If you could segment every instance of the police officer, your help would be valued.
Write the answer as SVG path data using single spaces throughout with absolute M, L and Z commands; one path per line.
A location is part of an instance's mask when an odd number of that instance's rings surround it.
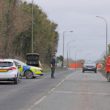
M 56 78 L 54 76 L 56 63 L 55 59 L 55 55 L 53 55 L 51 61 L 51 78 Z

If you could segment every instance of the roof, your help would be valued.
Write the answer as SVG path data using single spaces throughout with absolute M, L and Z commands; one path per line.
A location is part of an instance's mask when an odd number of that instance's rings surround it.
M 0 59 L 0 61 L 2 61 L 13 62 L 15 60 L 11 59 Z

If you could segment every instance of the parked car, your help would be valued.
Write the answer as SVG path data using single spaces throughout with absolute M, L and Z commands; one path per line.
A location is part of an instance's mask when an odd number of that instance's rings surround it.
M 19 60 L 15 59 L 14 60 L 16 64 L 19 68 L 19 70 L 21 74 L 21 76 L 25 76 L 27 79 L 31 79 L 36 77 L 37 76 L 42 76 L 43 75 L 43 71 L 42 68 L 28 65 L 25 63 Z
M 0 59 L 0 81 L 13 81 L 15 85 L 16 83 L 17 85 L 19 78 L 19 71 L 17 67 L 18 66 L 16 66 L 14 61 L 9 59 Z
M 85 71 L 95 71 L 93 72 L 97 73 L 97 67 L 95 63 L 84 63 L 82 70 L 83 74 Z

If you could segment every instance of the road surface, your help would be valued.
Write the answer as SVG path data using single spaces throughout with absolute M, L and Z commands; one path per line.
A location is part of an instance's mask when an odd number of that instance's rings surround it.
M 56 73 L 56 78 L 54 79 L 50 79 L 50 75 L 49 77 L 48 75 L 44 77 L 39 79 L 29 80 L 23 79 L 18 85 L 6 84 L 1 83 L 0 86 L 0 110 L 110 110 L 110 83 L 106 81 L 106 79 L 100 74 L 102 73 L 95 73 L 89 72 L 83 73 L 82 74 L 80 70 L 76 71 L 64 70 L 61 73 L 61 71 Z

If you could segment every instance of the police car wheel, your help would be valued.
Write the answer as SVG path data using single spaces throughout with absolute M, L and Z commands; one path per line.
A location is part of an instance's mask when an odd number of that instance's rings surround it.
M 18 84 L 18 78 L 14 78 L 14 84 Z
M 40 76 L 44 76 L 44 74 L 40 74 Z
M 26 80 L 27 79 L 32 79 L 33 77 L 33 72 L 29 70 L 28 69 L 25 73 Z

